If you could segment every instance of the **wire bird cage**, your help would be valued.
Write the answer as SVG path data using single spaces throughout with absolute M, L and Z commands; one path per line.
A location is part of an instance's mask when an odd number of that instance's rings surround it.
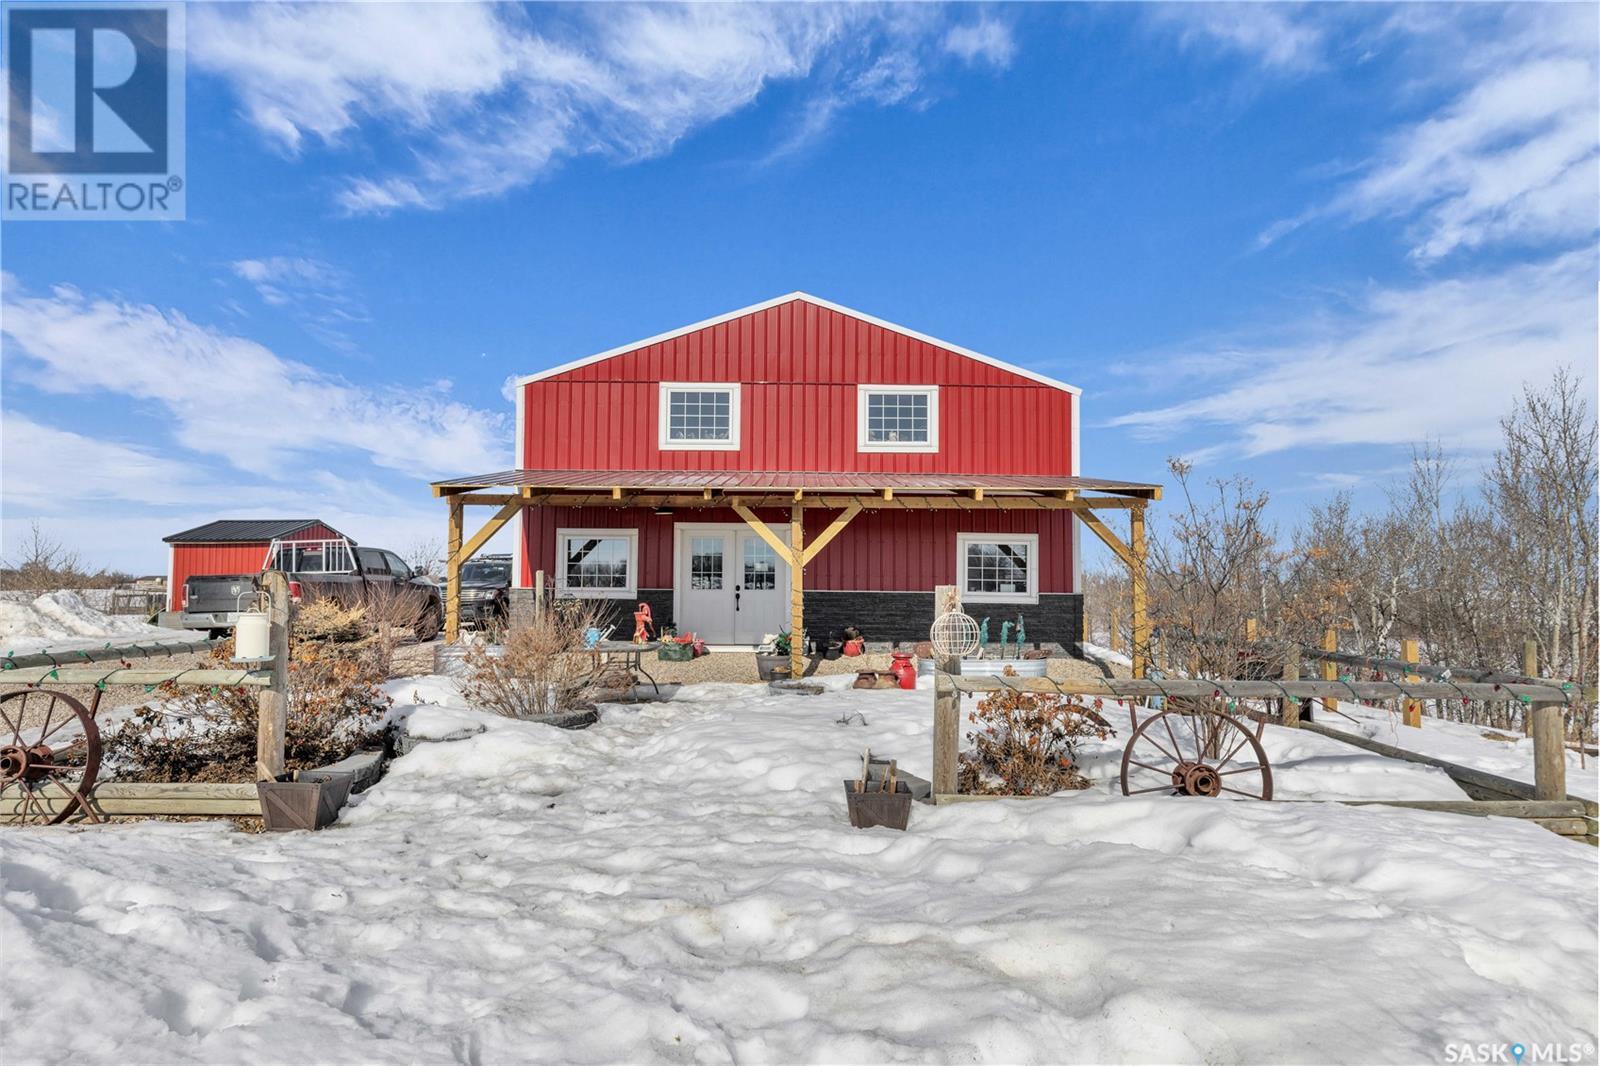
M 958 611 L 944 613 L 936 618 L 930 630 L 930 642 L 935 653 L 941 657 L 965 657 L 976 651 L 979 645 L 979 625 L 971 616 Z

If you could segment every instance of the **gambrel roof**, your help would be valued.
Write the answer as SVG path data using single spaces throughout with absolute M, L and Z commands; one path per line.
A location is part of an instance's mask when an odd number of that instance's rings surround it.
M 515 384 L 520 385 L 553 377 L 608 359 L 634 352 L 640 349 L 794 301 L 802 301 L 914 339 L 921 342 L 1075 395 L 1082 393 L 1080 388 L 1014 364 L 998 359 L 800 291 L 797 291 L 643 339 L 630 342 L 587 357 L 518 378 Z

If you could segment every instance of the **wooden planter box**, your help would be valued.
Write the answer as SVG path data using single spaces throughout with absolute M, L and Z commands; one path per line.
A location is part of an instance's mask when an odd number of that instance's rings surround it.
M 353 773 L 319 770 L 298 772 L 294 780 L 283 779 L 256 783 L 266 831 L 315 830 L 332 823 L 348 798 L 354 778 Z
M 844 785 L 850 822 L 854 828 L 867 828 L 881 826 L 902 831 L 907 828 L 913 796 L 906 782 L 897 780 L 895 791 L 891 793 L 879 791 L 855 792 L 857 780 L 845 780 Z

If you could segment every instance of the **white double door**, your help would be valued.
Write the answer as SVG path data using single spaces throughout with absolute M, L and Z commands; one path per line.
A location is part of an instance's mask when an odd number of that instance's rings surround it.
M 788 628 L 790 584 L 788 567 L 765 540 L 743 523 L 678 523 L 675 528 L 675 620 L 679 632 L 694 632 L 707 643 L 757 645 L 765 636 Z M 771 527 L 783 544 L 788 542 L 786 527 Z

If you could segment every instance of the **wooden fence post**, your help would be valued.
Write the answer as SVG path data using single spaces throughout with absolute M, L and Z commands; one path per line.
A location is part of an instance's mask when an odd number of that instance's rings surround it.
M 545 572 L 541 568 L 535 572 L 535 587 L 534 592 L 535 596 L 533 614 L 535 622 L 539 623 L 543 621 L 545 606 Z
M 1523 675 L 1530 678 L 1538 678 L 1538 648 L 1537 641 L 1531 637 L 1524 641 L 1523 662 Z M 1533 729 L 1531 709 L 1524 709 L 1522 715 L 1522 723 L 1524 736 L 1533 736 Z
M 958 766 L 960 693 L 953 688 L 939 689 L 937 682 L 938 673 L 958 675 L 961 669 L 959 656 L 945 656 L 935 661 L 934 741 L 932 793 L 936 796 L 957 794 Z M 960 589 L 952 584 L 934 588 L 935 617 L 961 609 Z
M 1407 698 L 1403 702 L 1402 725 L 1421 728 L 1421 701 Z M 1402 660 L 1408 664 L 1416 664 L 1420 662 L 1419 651 L 1419 642 L 1415 639 L 1402 639 Z M 1407 682 L 1420 682 L 1420 676 L 1408 672 L 1403 679 Z
M 1299 681 L 1302 652 L 1298 645 L 1290 645 L 1285 650 L 1286 657 L 1281 674 L 1282 679 L 1288 681 Z M 1281 716 L 1284 725 L 1291 728 L 1299 728 L 1301 712 L 1299 700 L 1295 698 L 1284 697 Z
M 1248 643 L 1253 644 L 1257 639 L 1258 624 L 1256 618 L 1252 617 L 1248 617 L 1245 621 L 1244 626 L 1244 640 Z
M 269 649 L 273 657 L 270 668 L 271 683 L 258 692 L 257 780 L 274 780 L 285 772 L 285 738 L 289 698 L 288 679 L 291 604 L 288 578 L 283 572 L 273 570 L 263 574 L 262 582 L 269 599 Z
M 1327 627 L 1323 635 L 1322 650 L 1329 652 L 1338 652 L 1338 636 L 1336 630 L 1332 627 Z M 1337 667 L 1335 663 L 1325 660 L 1321 665 L 1321 673 L 1323 680 L 1334 681 L 1338 679 Z M 1322 701 L 1323 709 L 1331 713 L 1337 713 L 1339 700 L 1335 697 L 1325 697 Z
M 1557 703 L 1532 704 L 1531 713 L 1535 769 L 1535 798 L 1539 800 L 1559 800 L 1566 799 L 1564 733 L 1564 705 Z
M 1121 652 L 1120 629 L 1120 611 L 1116 606 L 1112 606 L 1110 613 L 1109 647 L 1112 652 Z

